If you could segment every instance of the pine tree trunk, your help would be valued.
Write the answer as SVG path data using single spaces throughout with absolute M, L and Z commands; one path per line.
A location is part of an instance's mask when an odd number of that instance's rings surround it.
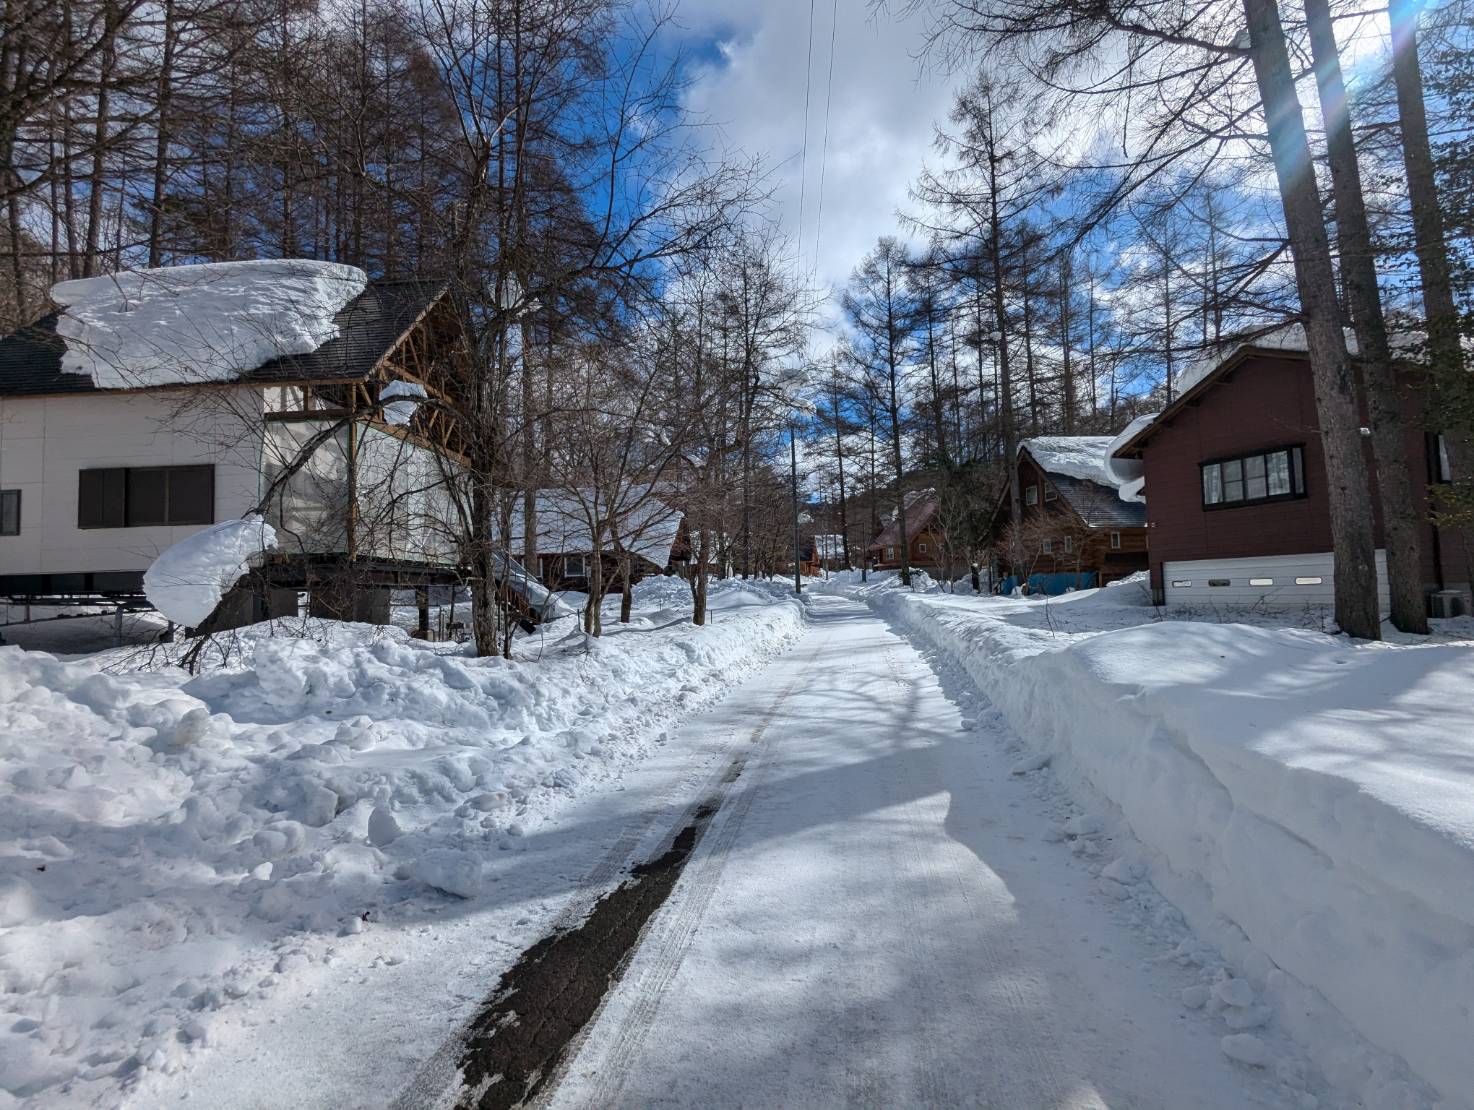
M 1392 624 L 1404 633 L 1427 634 L 1428 627 L 1423 585 L 1421 523 L 1415 508 L 1399 387 L 1393 367 L 1377 281 L 1371 236 L 1337 44 L 1328 0 L 1304 0 L 1312 52 L 1328 146 L 1343 281 L 1358 346 L 1358 358 L 1370 425 L 1385 535 Z
M 1372 521 L 1365 459 L 1361 448 L 1355 386 L 1335 297 L 1335 277 L 1304 123 L 1276 0 L 1242 0 L 1250 37 L 1252 59 L 1266 119 L 1269 140 L 1291 248 L 1310 361 L 1326 466 L 1335 573 L 1335 618 L 1344 633 L 1367 639 L 1380 638 Z

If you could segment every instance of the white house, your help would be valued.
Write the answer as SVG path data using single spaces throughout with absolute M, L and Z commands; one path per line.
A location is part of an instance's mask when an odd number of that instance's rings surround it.
M 0 595 L 13 597 L 126 596 L 141 594 L 142 573 L 163 549 L 206 525 L 240 516 L 259 503 L 273 480 L 311 437 L 338 424 L 267 508 L 280 545 L 261 572 L 271 589 L 235 616 L 247 621 L 297 604 L 298 591 L 309 591 L 314 613 L 386 620 L 388 589 L 451 582 L 457 554 L 443 522 L 452 518 L 445 478 L 457 446 L 430 406 L 416 413 L 415 397 L 444 395 L 459 332 L 444 285 L 419 281 L 371 281 L 349 266 L 289 261 L 185 266 L 62 283 L 52 294 L 64 308 L 0 340 Z M 396 404 L 382 404 L 379 392 L 393 382 L 408 397 Z

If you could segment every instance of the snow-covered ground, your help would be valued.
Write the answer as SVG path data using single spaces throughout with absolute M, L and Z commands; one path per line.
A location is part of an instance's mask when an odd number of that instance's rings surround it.
M 900 627 L 962 668 L 1032 747 L 1017 771 L 1051 770 L 1140 844 L 1140 855 L 1110 880 L 1147 877 L 1241 973 L 1266 1015 L 1293 1032 L 1335 1088 L 1353 1092 L 1369 1106 L 1427 1106 L 1434 1087 L 1449 1106 L 1474 1106 L 1474 1014 L 1474 702 L 1474 620 L 1436 622 L 1433 638 L 1373 644 L 1326 635 L 1324 613 L 1158 613 L 1137 581 L 1045 600 L 983 598 L 903 590 L 884 580 L 865 586 L 840 582 L 829 588 L 863 596 Z
M 617 789 L 621 777 L 664 742 L 673 724 L 721 694 L 801 634 L 802 608 L 767 587 L 715 584 L 711 624 L 691 627 L 685 583 L 655 578 L 636 589 L 637 620 L 591 641 L 567 617 L 518 642 L 519 661 L 475 660 L 459 645 L 414 642 L 399 629 L 306 620 L 258 626 L 221 636 L 196 678 L 167 664 L 182 645 L 119 648 L 65 659 L 15 646 L 0 647 L 0 1045 L 0 1106 L 157 1105 L 164 1091 L 282 992 L 292 996 L 312 968 L 325 994 L 401 960 L 406 937 L 499 905 L 497 864 L 516 858 L 527 838 L 550 833 L 579 796 Z M 512 906 L 523 932 L 546 927 L 557 906 Z M 297 1105 L 286 1091 L 273 1105 Z

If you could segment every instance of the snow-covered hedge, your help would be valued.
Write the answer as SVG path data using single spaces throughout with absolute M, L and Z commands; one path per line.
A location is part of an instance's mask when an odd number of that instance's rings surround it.
M 872 605 L 964 667 L 1024 738 L 1050 756 L 1066 778 L 1082 779 L 1114 804 L 1153 856 L 1152 881 L 1277 1000 L 1280 1017 L 1342 1086 L 1401 1105 L 1396 1062 L 1350 1050 L 1335 1028 L 1343 1018 L 1372 1044 L 1400 1056 L 1456 1106 L 1469 1105 L 1474 1089 L 1474 706 L 1474 648 L 1360 645 L 1311 631 L 1181 622 L 1146 623 L 1091 635 L 1050 630 L 1080 625 L 1068 616 L 1072 601 L 1052 603 L 1062 619 L 1017 619 L 1021 608 L 1046 604 L 983 599 L 964 603 L 888 590 L 871 594 Z
M 172 1068 L 190 1044 L 208 1039 L 216 1013 L 274 986 L 275 977 L 260 956 L 293 933 L 357 931 L 364 913 L 402 900 L 482 897 L 482 860 L 555 817 L 566 798 L 608 781 L 665 737 L 674 723 L 716 697 L 799 635 L 803 610 L 732 585 L 715 590 L 722 607 L 705 629 L 643 617 L 638 628 L 589 642 L 577 634 L 521 647 L 529 662 L 475 659 L 374 626 L 308 621 L 304 636 L 271 635 L 269 625 L 236 631 L 231 664 L 192 678 L 178 670 L 128 670 L 142 662 L 119 652 L 76 661 L 0 646 L 0 915 L 0 1107 L 14 1098 L 52 1105 L 87 1101 L 88 1079 L 109 1089 L 137 1068 Z M 663 580 L 640 593 L 659 604 L 673 588 Z

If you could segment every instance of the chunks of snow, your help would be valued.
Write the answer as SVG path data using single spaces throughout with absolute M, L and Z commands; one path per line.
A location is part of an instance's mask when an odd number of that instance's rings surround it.
M 377 847 L 387 846 L 400 836 L 401 829 L 391 810 L 385 806 L 377 806 L 370 815 L 367 830 L 369 843 Z
M 1036 752 L 1025 757 L 1014 763 L 1010 772 L 1015 775 L 1027 774 L 1041 769 L 1049 764 L 1052 758 L 1051 754 L 1047 752 Z
M 130 271 L 57 283 L 51 290 L 52 299 L 65 309 L 55 328 L 65 342 L 62 371 L 89 375 L 99 389 L 139 388 L 178 383 L 228 381 L 280 357 L 310 353 L 339 334 L 334 317 L 367 287 L 367 275 L 356 266 L 302 259 L 212 263 Z
M 1213 991 L 1214 997 L 1227 1006 L 1236 1007 L 1248 1007 L 1254 1002 L 1255 994 L 1247 980 L 1230 978 L 1222 980 L 1215 984 Z
M 1264 1067 L 1269 1062 L 1269 1052 L 1263 1041 L 1250 1033 L 1229 1034 L 1221 1039 L 1221 1050 L 1231 1059 L 1250 1066 Z
M 382 411 L 385 421 L 390 424 L 400 426 L 407 426 L 412 420 L 418 408 L 418 402 L 428 397 L 425 388 L 416 382 L 393 381 L 382 387 L 379 392 L 380 402 L 384 402 Z M 393 398 L 410 398 L 405 400 L 393 400 Z
M 481 858 L 471 852 L 448 849 L 433 849 L 421 855 L 415 862 L 414 875 L 418 880 L 442 892 L 468 899 L 478 896 L 481 890 L 483 873 Z
M 275 531 L 260 515 L 226 521 L 205 528 L 165 549 L 145 572 L 143 581 L 146 598 L 169 620 L 186 627 L 196 627 L 205 621 L 237 580 L 246 572 L 250 559 L 276 546 Z

